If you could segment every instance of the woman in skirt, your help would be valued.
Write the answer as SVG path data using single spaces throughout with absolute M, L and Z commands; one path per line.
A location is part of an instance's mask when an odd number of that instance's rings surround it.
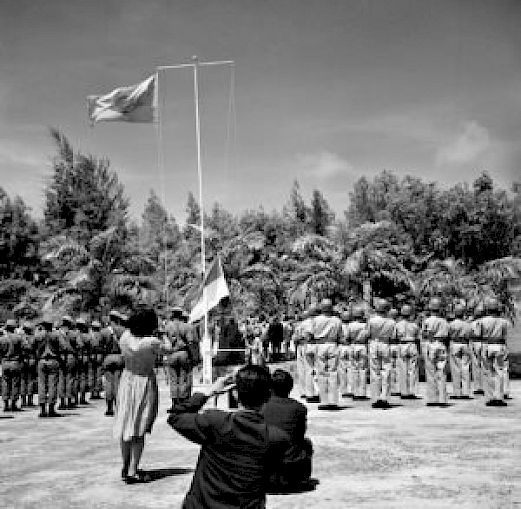
M 114 438 L 120 440 L 123 463 L 122 478 L 127 483 L 146 482 L 150 480 L 146 474 L 138 469 L 144 446 L 144 435 L 151 432 L 158 412 L 158 388 L 154 368 L 156 356 L 161 347 L 161 341 L 152 335 L 158 327 L 158 320 L 154 309 L 143 308 L 136 311 L 130 318 L 128 322 L 128 328 L 122 335 L 120 339 L 120 348 L 126 365 L 121 375 L 117 396 L 116 412 L 114 426 Z

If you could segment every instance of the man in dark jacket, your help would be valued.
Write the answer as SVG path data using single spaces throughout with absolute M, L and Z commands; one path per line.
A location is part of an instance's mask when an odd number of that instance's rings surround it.
M 291 445 L 285 454 L 282 462 L 271 475 L 271 484 L 273 489 L 289 489 L 309 480 L 311 475 L 313 447 L 310 440 L 305 437 L 307 418 L 307 408 L 299 402 L 289 397 L 291 391 L 293 387 L 293 379 L 288 372 L 278 369 L 272 374 L 272 396 L 264 407 L 262 412 L 267 424 L 278 427 L 288 434 L 291 440 Z
M 226 412 L 214 409 L 198 413 L 209 397 L 224 391 L 229 378 L 223 377 L 219 379 L 204 393 L 195 393 L 191 398 L 175 407 L 167 422 L 183 436 L 202 446 L 191 486 L 183 504 L 184 509 L 198 508 L 225 509 L 239 508 L 244 509 L 260 509 L 265 507 L 265 498 L 270 473 L 280 461 L 289 444 L 289 436 L 278 428 L 269 426 L 261 413 L 262 406 L 268 400 L 270 393 L 270 374 L 259 366 L 248 365 L 237 372 L 235 379 L 240 407 L 237 412 Z

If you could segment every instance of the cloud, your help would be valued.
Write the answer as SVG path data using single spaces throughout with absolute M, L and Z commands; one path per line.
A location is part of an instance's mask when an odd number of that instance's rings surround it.
M 298 162 L 301 169 L 306 173 L 321 179 L 328 179 L 339 175 L 351 173 L 354 171 L 354 166 L 337 154 L 327 151 L 321 151 L 321 152 L 310 154 L 302 154 L 298 156 Z
M 34 154 L 27 151 L 27 148 L 18 147 L 11 145 L 0 144 L 0 164 L 7 164 L 15 166 L 20 165 L 40 168 L 46 163 L 46 157 L 42 154 Z
M 456 139 L 439 148 L 437 153 L 436 160 L 438 165 L 449 164 L 459 164 L 470 163 L 474 161 L 491 147 L 490 135 L 487 129 L 474 121 L 469 121 L 464 124 Z

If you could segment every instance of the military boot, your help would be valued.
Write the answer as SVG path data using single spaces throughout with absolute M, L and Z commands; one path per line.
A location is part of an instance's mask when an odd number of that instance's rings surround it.
M 67 409 L 66 402 L 65 398 L 60 398 L 60 403 L 58 407 L 58 410 L 65 410 Z
M 49 417 L 61 417 L 61 414 L 57 413 L 54 408 L 54 404 L 49 404 L 48 418 Z
M 174 409 L 177 404 L 177 398 L 172 398 L 172 406 L 167 411 L 167 413 L 173 413 L 174 411 Z
M 14 412 L 18 412 L 22 411 L 16 404 L 16 400 L 13 399 L 11 405 L 11 411 Z
M 3 411 L 5 412 L 9 412 L 10 410 L 9 400 L 4 400 L 4 407 Z
M 27 396 L 23 395 L 22 397 L 21 395 L 21 405 L 22 407 L 26 407 L 27 405 Z
M 113 403 L 113 401 L 111 400 L 107 400 L 107 409 L 105 413 L 105 416 L 114 416 Z
M 46 411 L 46 405 L 44 404 L 40 404 L 40 415 L 39 413 L 38 417 L 43 418 L 47 417 L 48 415 Z
M 29 395 L 27 398 L 27 406 L 29 407 L 33 407 L 35 406 L 33 400 L 33 395 Z

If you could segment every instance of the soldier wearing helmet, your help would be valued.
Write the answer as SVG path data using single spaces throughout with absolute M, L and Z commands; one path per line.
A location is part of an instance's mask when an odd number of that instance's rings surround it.
M 368 358 L 368 347 L 367 349 L 368 333 L 367 324 L 364 317 L 365 315 L 364 307 L 361 303 L 353 307 L 352 314 L 352 320 L 348 325 L 346 333 L 347 339 L 351 344 L 352 354 L 352 376 L 353 400 L 363 400 L 367 399 L 367 380 Z
M 484 307 L 483 302 L 478 302 L 474 308 L 473 314 L 470 318 L 471 328 L 471 340 L 470 344 L 472 369 L 471 370 L 471 376 L 473 384 L 474 394 L 479 395 L 484 395 L 484 371 L 482 350 L 484 345 L 482 338 L 482 320 L 484 313 Z
M 388 317 L 389 303 L 384 299 L 378 299 L 375 304 L 375 309 L 376 313 L 368 320 L 369 346 L 370 377 L 371 385 L 371 396 L 373 400 L 372 408 L 391 408 L 388 401 L 390 394 L 391 386 L 391 366 L 390 345 L 394 343 L 396 336 L 396 324 L 394 320 Z
M 426 342 L 425 353 L 425 370 L 427 386 L 427 406 L 446 406 L 447 402 L 446 379 L 445 369 L 447 358 L 447 350 L 445 344 L 448 338 L 449 330 L 448 322 L 441 315 L 441 299 L 434 297 L 429 302 L 428 307 L 430 316 L 425 319 L 423 323 L 422 332 L 423 337 Z
M 53 321 L 49 318 L 44 317 L 41 321 L 43 332 L 37 338 L 38 376 L 38 399 L 41 411 L 38 417 L 57 417 L 61 414 L 56 413 L 55 409 L 55 405 L 57 398 L 57 392 L 59 372 L 60 365 L 63 361 L 61 354 L 60 341 L 58 334 L 53 330 Z
M 16 320 L 12 319 L 8 319 L 5 326 L 6 331 L 4 336 L 1 338 L 0 349 L 0 354 L 2 369 L 2 398 L 4 402 L 4 412 L 11 411 L 21 411 L 17 405 L 17 401 L 20 395 L 22 375 L 23 345 L 23 340 L 21 335 L 16 332 L 17 326 Z
M 483 346 L 482 349 L 482 356 L 484 363 L 484 371 L 486 379 L 485 388 L 486 406 L 506 406 L 507 404 L 504 400 L 506 392 L 508 378 L 507 351 L 506 345 L 508 329 L 508 321 L 501 316 L 500 304 L 496 298 L 490 298 L 486 303 L 486 315 L 481 319 L 482 337 Z
M 306 356 L 313 367 L 316 374 L 318 385 L 320 402 L 319 409 L 327 410 L 337 408 L 339 400 L 338 373 L 339 358 L 340 350 L 339 345 L 342 340 L 342 323 L 338 316 L 334 315 L 332 303 L 330 299 L 323 299 L 320 305 L 320 313 L 314 318 L 312 328 L 312 343 L 307 345 Z
M 102 368 L 104 359 L 105 351 L 103 343 L 103 337 L 101 333 L 101 323 L 97 320 L 93 320 L 91 323 L 91 329 L 90 333 L 91 339 L 91 348 L 89 362 L 89 385 L 91 393 L 91 400 L 101 399 L 102 383 Z
M 58 330 L 61 351 L 65 361 L 60 366 L 58 384 L 58 395 L 60 402 L 58 409 L 62 410 L 74 408 L 74 400 L 76 397 L 75 385 L 77 364 L 76 358 L 77 354 L 75 346 L 74 321 L 68 314 L 62 317 L 60 329 Z
M 77 367 L 78 381 L 78 385 L 77 387 L 79 395 L 77 399 L 80 405 L 87 405 L 86 394 L 89 389 L 89 364 L 91 353 L 91 336 L 87 322 L 83 317 L 79 317 L 76 321 L 76 326 L 77 332 L 76 336 L 78 348 Z
M 401 318 L 397 323 L 396 328 L 396 334 L 399 348 L 398 359 L 399 382 L 401 399 L 416 399 L 417 381 L 418 345 L 421 336 L 419 327 L 415 321 L 413 315 L 413 311 L 410 305 L 404 304 L 400 310 Z
M 116 310 L 112 310 L 109 314 L 109 318 L 110 324 L 101 330 L 105 352 L 103 367 L 105 378 L 105 389 L 106 409 L 105 416 L 114 416 L 114 406 L 118 390 L 120 376 L 124 367 L 124 359 L 121 353 L 119 344 L 119 340 L 125 329 L 128 320 L 127 316 Z
M 471 359 L 470 344 L 472 329 L 470 322 L 464 320 L 465 308 L 462 304 L 456 304 L 453 311 L 455 318 L 449 322 L 449 334 L 450 344 L 449 348 L 451 376 L 453 389 L 451 399 L 470 399 L 471 384 L 470 381 L 470 367 Z
M 22 398 L 22 406 L 33 407 L 35 402 L 33 400 L 37 375 L 37 366 L 36 351 L 35 332 L 34 327 L 31 322 L 27 321 L 22 324 L 22 349 L 23 353 L 22 376 L 21 390 Z

